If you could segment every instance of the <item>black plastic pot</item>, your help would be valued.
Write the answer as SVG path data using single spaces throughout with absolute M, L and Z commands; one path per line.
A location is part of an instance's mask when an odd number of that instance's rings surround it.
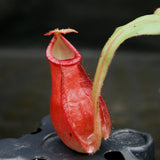
M 113 130 L 109 139 L 105 141 L 103 140 L 100 150 L 93 155 L 81 154 L 71 150 L 62 143 L 60 139 L 54 131 L 53 127 L 51 123 L 50 116 L 45 116 L 42 120 L 39 128 L 34 132 L 30 134 L 25 135 L 18 139 L 9 138 L 0 140 L 0 160 L 58 160 L 114 160 L 154 160 L 154 150 L 153 139 L 149 134 L 129 129 Z

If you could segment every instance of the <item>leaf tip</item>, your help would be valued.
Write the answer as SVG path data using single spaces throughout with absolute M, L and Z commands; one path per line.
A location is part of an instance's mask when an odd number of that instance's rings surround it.
M 160 17 L 160 8 L 157 8 L 154 12 L 154 14 L 159 15 Z

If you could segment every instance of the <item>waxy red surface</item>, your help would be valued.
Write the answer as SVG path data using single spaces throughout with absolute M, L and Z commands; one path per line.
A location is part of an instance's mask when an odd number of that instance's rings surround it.
M 52 82 L 52 88 L 50 108 L 50 113 L 52 122 L 55 129 L 57 133 L 63 142 L 70 148 L 76 151 L 86 153 L 94 153 L 99 149 L 101 142 L 102 137 L 106 139 L 108 138 L 110 133 L 111 127 L 111 123 L 109 113 L 102 97 L 99 98 L 99 105 L 98 111 L 96 114 L 96 123 L 94 122 L 95 118 L 95 115 L 92 104 L 92 83 L 80 63 L 81 59 L 81 55 L 72 45 L 69 41 L 61 35 L 71 32 L 77 32 L 71 29 L 65 29 L 61 30 L 55 29 L 57 30 L 50 31 L 47 35 L 55 34 L 54 35 L 46 50 L 46 55 L 50 63 Z

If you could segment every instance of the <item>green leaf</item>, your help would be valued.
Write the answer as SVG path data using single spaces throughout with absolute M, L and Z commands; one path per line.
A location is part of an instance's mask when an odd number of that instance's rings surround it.
M 102 50 L 98 63 L 96 71 L 94 78 L 93 85 L 92 100 L 94 109 L 94 113 L 96 114 L 98 106 L 98 102 L 102 86 L 108 70 L 110 64 L 117 49 L 126 39 L 137 36 L 146 35 L 160 35 L 160 8 L 159 8 L 151 15 L 146 15 L 138 18 L 123 26 L 117 28 L 109 39 L 104 46 L 104 47 Z

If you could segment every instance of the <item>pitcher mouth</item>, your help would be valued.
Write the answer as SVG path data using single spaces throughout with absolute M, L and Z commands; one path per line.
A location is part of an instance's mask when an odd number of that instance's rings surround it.
M 80 54 L 74 46 L 65 38 L 60 34 L 58 35 L 54 35 L 54 36 L 51 40 L 47 48 L 46 52 L 46 56 L 48 60 L 52 63 L 59 65 L 68 66 L 66 65 L 70 66 L 68 65 L 73 65 L 80 62 L 81 60 L 81 56 Z M 60 43 L 62 44 L 59 44 Z M 61 45 L 63 46 L 60 46 Z

